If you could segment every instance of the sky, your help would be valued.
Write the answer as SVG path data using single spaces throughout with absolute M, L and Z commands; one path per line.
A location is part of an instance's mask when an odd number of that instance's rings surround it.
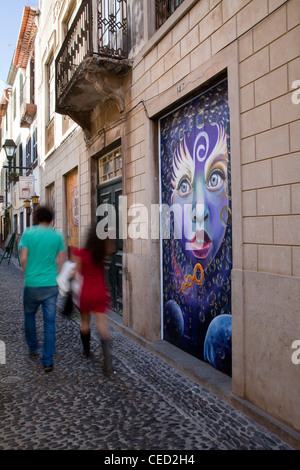
M 0 97 L 1 99 L 3 90 L 7 87 L 6 82 L 16 46 L 21 24 L 24 9 L 25 5 L 34 8 L 39 6 L 39 0 L 0 0 L 1 23 L 0 32 Z

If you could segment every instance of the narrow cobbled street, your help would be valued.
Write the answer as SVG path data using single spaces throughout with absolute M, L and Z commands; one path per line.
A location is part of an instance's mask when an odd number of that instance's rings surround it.
M 103 450 L 107 451 L 144 450 L 252 450 L 278 450 L 291 449 L 287 444 L 245 415 L 180 373 L 158 357 L 118 330 L 110 326 L 114 340 L 113 361 L 115 373 L 112 378 L 106 378 L 102 372 L 102 354 L 96 330 L 92 332 L 92 356 L 89 360 L 81 359 L 78 318 L 66 319 L 58 312 L 57 319 L 57 341 L 55 367 L 52 373 L 45 374 L 39 360 L 30 358 L 24 338 L 22 302 L 23 274 L 16 261 L 4 260 L 0 266 L 0 340 L 6 343 L 6 363 L 0 365 L 0 413 L 1 417 L 0 450 Z M 38 315 L 38 334 L 42 339 L 42 328 L 41 315 Z

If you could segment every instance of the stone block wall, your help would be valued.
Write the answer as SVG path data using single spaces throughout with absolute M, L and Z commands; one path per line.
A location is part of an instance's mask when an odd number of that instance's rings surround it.
M 300 106 L 292 103 L 292 82 L 300 79 L 300 9 L 298 0 L 200 0 L 195 2 L 186 0 L 162 28 L 158 30 L 134 60 L 132 75 L 128 81 L 126 94 L 129 116 L 125 128 L 125 157 L 124 178 L 126 194 L 136 203 L 159 203 L 158 170 L 154 163 L 158 157 L 158 141 L 151 138 L 158 130 L 158 118 L 202 90 L 226 69 L 228 77 L 231 119 L 233 220 L 233 256 L 232 291 L 234 296 L 232 309 L 233 319 L 233 392 L 248 400 L 295 429 L 300 430 L 300 419 L 298 402 L 299 388 L 299 368 L 291 362 L 293 340 L 300 339 L 299 304 L 300 280 L 299 276 L 300 234 L 300 184 Z M 160 322 L 160 305 L 152 302 L 160 298 L 159 251 L 155 241 L 130 240 L 127 245 L 126 261 L 128 270 L 137 281 L 138 290 L 149 286 L 147 296 L 130 300 L 124 319 L 126 324 L 151 340 L 157 339 Z M 149 270 L 143 269 L 150 261 L 156 274 L 149 284 Z M 156 249 L 157 259 L 147 255 Z
M 84 236 L 95 209 L 96 193 L 95 158 L 105 147 L 121 139 L 123 158 L 123 195 L 127 197 L 127 205 L 144 204 L 151 216 L 151 204 L 159 204 L 159 118 L 203 91 L 226 74 L 228 78 L 231 134 L 232 197 L 233 219 L 233 267 L 232 274 L 233 364 L 232 391 L 300 432 L 299 391 L 299 366 L 292 363 L 292 342 L 300 338 L 299 306 L 300 302 L 300 105 L 292 104 L 293 82 L 300 79 L 300 0 L 185 0 L 161 28 L 146 41 L 133 59 L 132 71 L 124 78 L 125 108 L 119 118 L 104 115 L 99 108 L 94 111 L 95 127 L 106 127 L 87 144 L 80 129 L 75 130 L 42 164 L 41 199 L 45 198 L 46 187 L 55 182 L 58 228 L 63 227 L 64 201 L 63 176 L 77 166 L 80 188 L 80 237 Z M 156 221 L 150 219 L 148 238 L 124 240 L 123 271 L 123 324 L 151 341 L 161 340 L 161 281 L 159 240 L 150 238 L 150 229 Z M 55 37 L 45 23 L 45 39 L 40 44 L 41 56 L 38 60 L 45 62 Z

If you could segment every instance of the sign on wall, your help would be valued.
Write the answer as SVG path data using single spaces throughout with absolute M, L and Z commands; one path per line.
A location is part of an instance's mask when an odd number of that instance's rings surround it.
M 22 199 L 29 199 L 33 196 L 34 192 L 34 177 L 32 176 L 19 176 L 19 198 Z
M 225 80 L 160 120 L 160 156 L 161 204 L 162 299 L 164 339 L 172 343 L 196 357 L 206 361 L 219 370 L 231 375 L 231 278 L 232 254 L 230 140 L 229 114 L 227 80 Z

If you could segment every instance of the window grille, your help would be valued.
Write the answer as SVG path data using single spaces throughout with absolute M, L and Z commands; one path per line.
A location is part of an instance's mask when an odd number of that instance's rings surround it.
M 118 177 L 122 175 L 122 158 L 121 147 L 118 148 L 107 154 L 103 156 L 99 159 L 99 184 L 101 184 Z
M 98 4 L 98 19 L 99 41 L 99 54 L 115 58 L 123 58 L 127 57 L 127 0 L 100 0 Z

